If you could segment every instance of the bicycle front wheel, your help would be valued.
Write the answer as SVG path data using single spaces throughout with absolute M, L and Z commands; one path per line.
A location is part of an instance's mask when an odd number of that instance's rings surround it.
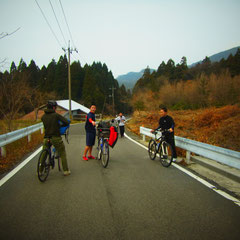
M 45 149 L 41 151 L 38 161 L 37 169 L 38 177 L 41 182 L 45 182 L 49 174 L 50 168 L 50 157 L 49 153 L 47 149 Z
M 156 158 L 156 149 L 157 151 L 156 147 L 156 143 L 152 138 L 149 142 L 148 147 L 148 151 L 150 159 L 153 160 Z
M 173 158 L 173 153 L 172 146 L 168 143 L 164 141 L 164 143 L 163 141 L 161 145 L 160 156 L 160 160 L 161 164 L 165 167 L 169 167 L 171 165 Z
M 102 151 L 101 144 L 102 141 L 99 137 L 98 141 L 97 154 L 97 159 L 100 160 L 101 160 L 102 155 Z
M 102 150 L 101 155 L 102 165 L 105 169 L 107 167 L 109 160 L 109 146 L 107 141 L 104 141 L 103 144 L 102 148 L 101 152 Z

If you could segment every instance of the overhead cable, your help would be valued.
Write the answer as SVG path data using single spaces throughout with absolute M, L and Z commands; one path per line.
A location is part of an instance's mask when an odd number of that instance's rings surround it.
M 53 30 L 46 17 L 40 6 L 37 1 L 38 0 L 35 0 L 35 1 L 39 8 L 41 12 L 49 27 L 51 31 L 58 43 L 61 48 L 62 48 L 62 47 L 59 40 L 58 39 Z
M 64 40 L 66 47 L 67 45 L 67 43 L 61 28 L 58 20 L 55 12 L 53 6 L 51 2 L 51 0 L 49 0 L 49 2 L 51 6 L 53 12 L 56 20 L 61 33 Z
M 59 0 L 59 2 L 61 6 L 61 7 L 65 20 L 68 30 L 70 36 L 73 44 L 75 48 L 74 40 L 73 42 L 72 34 L 71 34 L 69 26 L 67 22 L 66 16 L 64 12 L 63 6 L 62 5 L 61 0 Z

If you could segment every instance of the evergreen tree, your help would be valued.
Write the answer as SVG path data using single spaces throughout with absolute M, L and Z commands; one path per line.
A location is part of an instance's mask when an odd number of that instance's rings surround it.
M 18 69 L 17 67 L 18 72 L 24 72 L 27 68 L 27 66 L 23 59 L 21 57 L 20 63 L 19 61 Z
M 73 62 L 71 65 L 71 74 L 72 92 L 72 99 L 79 101 L 81 100 L 82 96 L 82 92 L 84 77 L 84 73 L 83 69 L 82 69 L 79 61 L 77 62 Z
M 58 62 L 56 66 L 56 69 L 54 79 L 54 89 L 59 97 L 64 99 L 68 99 L 68 63 L 66 55 L 60 57 Z
M 38 67 L 32 59 L 27 69 L 28 73 L 30 74 L 29 78 L 29 82 L 30 86 L 31 87 L 35 88 L 39 86 L 40 83 L 39 82 L 40 74 L 39 73 L 40 71 Z
M 44 81 L 45 85 L 44 90 L 48 92 L 51 92 L 55 90 L 54 82 L 55 76 L 56 66 L 56 62 L 53 58 L 51 62 L 48 66 L 47 69 L 47 74 L 46 79 L 44 76 Z
M 10 69 L 10 73 L 16 72 L 17 70 L 17 68 L 14 62 L 12 62 L 11 65 Z

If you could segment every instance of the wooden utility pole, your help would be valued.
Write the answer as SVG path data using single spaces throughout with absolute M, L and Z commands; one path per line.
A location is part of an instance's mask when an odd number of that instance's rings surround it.
M 113 111 L 113 115 L 115 118 L 115 109 L 114 96 L 114 90 L 117 89 L 112 86 L 112 87 L 108 89 L 112 90 L 112 94 L 109 96 L 112 97 L 112 103 Z
M 70 55 L 71 51 L 70 46 L 70 41 L 69 39 L 68 54 L 68 82 L 69 98 L 69 117 L 70 121 L 72 121 L 72 117 L 71 106 L 71 78 L 70 63 Z
M 69 45 L 67 50 L 68 52 L 68 82 L 69 98 L 69 119 L 72 120 L 72 116 L 71 101 L 71 77 L 70 62 L 70 53 L 71 55 L 72 51 L 74 51 L 78 52 L 76 48 L 75 49 L 71 49 L 70 46 L 70 39 L 69 41 Z M 62 48 L 65 52 L 66 52 L 66 49 Z

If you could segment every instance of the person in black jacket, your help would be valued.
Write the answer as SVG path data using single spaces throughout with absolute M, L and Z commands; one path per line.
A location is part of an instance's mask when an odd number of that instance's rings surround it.
M 69 125 L 69 121 L 66 118 L 59 114 L 55 112 L 55 111 L 57 107 L 57 103 L 54 101 L 49 101 L 47 104 L 47 109 L 43 111 L 46 113 L 43 115 L 41 119 L 43 123 L 45 131 L 45 133 L 43 145 L 43 149 L 47 148 L 47 138 L 50 138 L 52 143 L 58 152 L 62 162 L 63 172 L 64 170 L 64 176 L 70 175 L 70 171 L 68 167 L 67 159 L 66 155 L 65 146 L 63 142 L 62 138 L 60 134 L 60 126 L 59 122 L 61 122 L 62 126 L 66 126 Z
M 92 104 L 91 108 L 90 106 L 90 112 L 87 114 L 86 119 L 85 125 L 86 137 L 86 146 L 84 150 L 83 159 L 83 160 L 88 161 L 88 159 L 95 159 L 94 155 L 93 157 L 92 154 L 92 150 L 95 143 L 96 131 L 96 122 L 95 117 L 96 105 Z M 88 152 L 88 156 L 87 158 L 87 154 Z
M 167 114 L 167 108 L 165 107 L 161 107 L 160 110 L 160 116 L 161 116 L 159 120 L 159 125 L 155 130 L 151 130 L 151 132 L 153 132 L 159 129 L 165 130 L 169 130 L 169 133 L 165 133 L 166 141 L 172 146 L 173 150 L 173 160 L 175 163 L 177 156 L 175 145 L 174 134 L 174 128 L 175 124 L 173 118 L 168 115 Z

